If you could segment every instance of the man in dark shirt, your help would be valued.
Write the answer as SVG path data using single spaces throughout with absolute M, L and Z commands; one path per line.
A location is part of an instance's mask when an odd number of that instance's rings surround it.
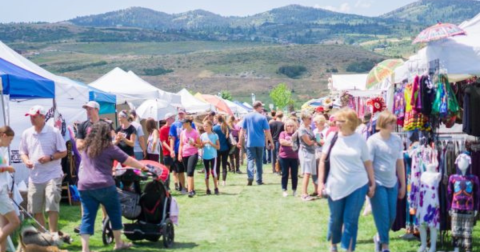
M 270 129 L 275 147 L 272 151 L 272 167 L 273 173 L 276 173 L 275 167 L 278 159 L 278 153 L 280 145 L 279 142 L 279 137 L 281 132 L 284 131 L 284 123 L 282 122 L 283 118 L 283 112 L 279 110 L 276 114 L 276 119 L 269 122 Z
M 109 123 L 112 134 L 112 138 L 115 134 L 113 129 L 112 124 L 111 124 L 102 119 L 100 119 L 99 112 L 100 106 L 97 102 L 93 101 L 91 101 L 86 104 L 82 106 L 86 110 L 87 114 L 87 120 L 81 123 L 78 127 L 78 132 L 76 136 L 76 143 L 77 149 L 82 150 L 84 146 L 84 141 L 88 134 L 89 134 L 94 123 L 101 121 L 102 122 Z

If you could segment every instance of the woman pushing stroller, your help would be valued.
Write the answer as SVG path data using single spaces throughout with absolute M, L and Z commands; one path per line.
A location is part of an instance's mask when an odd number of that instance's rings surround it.
M 104 205 L 110 219 L 113 231 L 115 243 L 114 250 L 130 248 L 133 244 L 124 242 L 121 237 L 122 223 L 122 218 L 121 207 L 112 173 L 113 164 L 115 160 L 129 167 L 140 169 L 146 171 L 145 165 L 130 157 L 117 147 L 113 145 L 110 133 L 110 126 L 106 123 L 99 122 L 94 125 L 90 133 L 85 140 L 85 149 L 81 152 L 82 164 L 80 172 L 78 184 L 82 204 L 84 211 L 82 218 L 80 233 L 82 244 L 82 252 L 89 252 L 89 237 L 93 234 L 96 215 L 100 204 Z

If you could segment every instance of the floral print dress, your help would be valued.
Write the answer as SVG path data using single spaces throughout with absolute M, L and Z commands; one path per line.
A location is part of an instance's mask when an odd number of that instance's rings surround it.
M 439 183 L 441 179 L 441 174 L 434 172 L 424 172 L 421 177 L 420 182 L 420 187 L 418 201 L 418 207 L 416 212 L 417 222 L 417 226 L 424 226 L 439 229 L 440 225 L 440 207 L 438 193 Z

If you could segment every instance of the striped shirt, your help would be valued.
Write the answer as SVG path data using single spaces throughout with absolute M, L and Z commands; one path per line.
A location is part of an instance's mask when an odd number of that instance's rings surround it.
M 19 148 L 20 154 L 27 155 L 33 164 L 33 168 L 30 172 L 30 182 L 37 184 L 47 183 L 49 181 L 53 179 L 63 177 L 63 173 L 61 165 L 61 159 L 59 159 L 42 164 L 38 161 L 41 157 L 50 156 L 57 152 L 61 152 L 66 151 L 66 145 L 64 140 L 58 129 L 48 125 L 45 125 L 41 132 L 37 133 L 33 126 L 23 132 Z

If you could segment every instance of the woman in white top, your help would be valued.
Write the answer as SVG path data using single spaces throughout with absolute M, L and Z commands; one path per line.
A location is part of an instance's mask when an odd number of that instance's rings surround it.
M 8 126 L 3 126 L 5 127 L 0 127 L 0 231 L 0 252 L 6 252 L 6 241 L 8 236 L 13 233 L 20 224 L 19 218 L 17 216 L 12 202 L 9 196 L 8 190 L 11 179 L 9 173 L 15 172 L 14 168 L 8 165 L 9 156 L 8 147 L 13 139 L 14 135 L 14 131 Z
M 371 136 L 367 141 L 373 165 L 375 175 L 376 189 L 374 197 L 370 198 L 375 223 L 378 233 L 374 238 L 375 246 L 375 250 L 385 252 L 389 251 L 389 231 L 395 220 L 396 216 L 397 198 L 403 199 L 405 195 L 405 173 L 403 159 L 403 144 L 401 139 L 398 135 L 393 134 L 397 120 L 396 116 L 390 112 L 384 111 L 380 115 L 377 121 L 376 127 L 379 132 Z M 400 179 L 400 184 L 397 183 Z
M 323 147 L 319 170 L 318 193 L 323 195 L 327 194 L 330 213 L 329 227 L 327 239 L 331 242 L 331 251 L 337 251 L 337 244 L 341 242 L 342 248 L 350 252 L 355 250 L 357 236 L 359 215 L 364 204 L 366 195 L 373 197 L 375 190 L 375 182 L 371 159 L 369 155 L 367 144 L 361 135 L 354 132 L 358 124 L 358 116 L 352 109 L 342 109 L 335 116 L 336 124 L 340 132 L 329 135 Z M 325 159 L 335 137 L 338 137 L 331 150 L 330 157 L 330 172 L 326 175 L 325 169 Z M 327 181 L 325 185 L 324 181 L 325 176 L 327 176 Z
M 159 130 L 158 132 L 156 121 L 152 118 L 148 118 L 146 122 L 146 129 L 149 136 L 148 135 L 147 146 L 147 160 L 156 161 L 154 162 L 159 162 L 160 155 L 160 151 Z

